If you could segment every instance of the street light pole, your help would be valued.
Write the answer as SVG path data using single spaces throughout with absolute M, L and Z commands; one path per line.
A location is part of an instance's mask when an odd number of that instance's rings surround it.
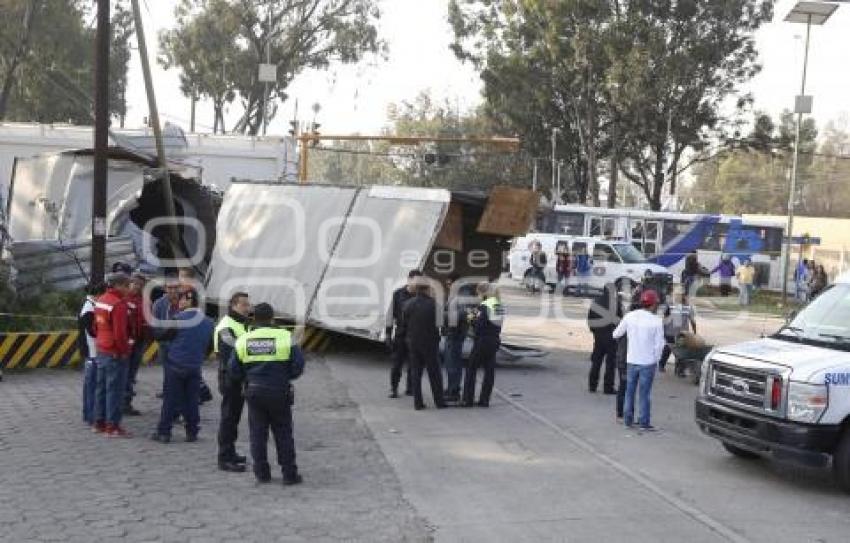
M 797 116 L 795 130 L 795 140 L 788 203 L 788 210 L 782 279 L 782 301 L 783 305 L 787 304 L 788 292 L 788 285 L 791 263 L 791 256 L 796 198 L 799 170 L 799 159 L 801 130 L 804 113 L 811 113 L 812 105 L 812 98 L 805 95 L 807 75 L 807 69 L 810 41 L 811 25 L 824 25 L 839 6 L 834 3 L 829 3 L 806 1 L 799 1 L 785 18 L 786 22 L 801 23 L 806 24 L 806 35 L 800 95 L 795 98 L 795 112 Z
M 786 230 L 786 237 L 783 286 L 783 305 L 787 304 L 788 290 L 788 280 L 790 269 L 793 231 L 799 164 L 800 138 L 803 112 L 802 108 L 797 107 L 797 117 L 795 129 L 795 139 L 791 178 L 788 205 L 788 214 Z M 806 36 L 800 98 L 805 95 L 808 56 L 810 40 L 811 20 L 811 15 L 809 15 L 806 27 Z

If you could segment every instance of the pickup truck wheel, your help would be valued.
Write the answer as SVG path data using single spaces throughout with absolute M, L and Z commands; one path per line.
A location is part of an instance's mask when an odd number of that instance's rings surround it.
M 838 445 L 833 455 L 833 469 L 836 481 L 841 488 L 846 492 L 850 492 L 850 430 L 845 428 Z
M 742 459 L 751 460 L 755 460 L 761 457 L 757 454 L 752 452 L 738 447 L 725 442 L 721 443 L 725 449 L 730 453 L 735 456 Z

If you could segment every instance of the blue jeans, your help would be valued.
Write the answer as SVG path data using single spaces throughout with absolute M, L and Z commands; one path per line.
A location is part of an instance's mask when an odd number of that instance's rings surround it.
M 124 393 L 126 384 L 127 360 L 107 355 L 97 355 L 97 383 L 94 414 L 95 420 L 117 425 L 121 423 Z
M 179 368 L 167 363 L 164 372 L 163 402 L 158 429 L 158 434 L 170 436 L 175 415 L 182 413 L 185 419 L 187 435 L 197 435 L 199 428 L 199 402 L 201 378 L 201 368 Z
M 650 399 L 651 391 L 656 369 L 656 364 L 646 365 L 627 364 L 627 378 L 625 398 L 624 417 L 624 421 L 626 425 L 632 425 L 634 421 L 634 401 L 637 389 L 640 411 L 638 422 L 640 426 L 645 427 L 650 425 L 650 415 L 651 403 Z
M 463 371 L 463 351 L 464 337 L 457 337 L 447 336 L 443 356 L 443 360 L 446 371 L 447 381 L 447 392 L 451 395 L 455 395 L 459 396 Z
M 97 360 L 89 358 L 85 360 L 83 376 L 82 411 L 82 417 L 83 421 L 90 425 L 95 423 L 95 402 L 97 387 Z
M 749 305 L 751 304 L 754 287 L 752 284 L 748 284 L 744 285 L 739 285 L 739 293 L 740 291 L 739 299 L 740 305 Z

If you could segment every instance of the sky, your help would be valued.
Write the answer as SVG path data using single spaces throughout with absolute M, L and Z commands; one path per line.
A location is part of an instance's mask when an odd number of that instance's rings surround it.
M 290 97 L 269 126 L 269 135 L 287 134 L 289 120 L 293 117 L 296 98 L 299 104 L 299 119 L 313 120 L 312 104 L 319 104 L 318 121 L 326 134 L 375 133 L 387 124 L 387 106 L 411 99 L 428 89 L 437 100 L 448 99 L 464 112 L 481 103 L 481 82 L 471 66 L 459 62 L 448 48 L 452 35 L 446 16 L 448 0 L 379 0 L 383 12 L 378 31 L 389 47 L 388 59 L 370 58 L 354 66 L 337 66 L 325 71 L 308 71 L 298 76 L 288 90 Z M 774 114 L 793 108 L 794 96 L 799 95 L 806 25 L 783 22 L 796 0 L 778 0 L 774 20 L 760 28 L 756 36 L 763 71 L 744 90 L 755 94 L 755 108 Z M 826 25 L 812 28 L 806 93 L 814 96 L 813 114 L 819 126 L 850 115 L 850 7 L 849 3 L 840 7 Z M 164 70 L 152 61 L 157 99 L 163 121 L 179 124 L 189 130 L 190 102 L 179 93 L 178 71 Z M 156 35 L 173 24 L 172 12 L 177 0 L 143 0 L 143 17 L 152 60 L 156 57 Z M 129 74 L 127 127 L 140 126 L 148 112 L 138 58 L 134 56 Z M 212 125 L 211 104 L 200 103 L 197 114 L 197 132 L 210 132 Z M 240 107 L 234 102 L 227 122 L 229 127 L 238 117 Z

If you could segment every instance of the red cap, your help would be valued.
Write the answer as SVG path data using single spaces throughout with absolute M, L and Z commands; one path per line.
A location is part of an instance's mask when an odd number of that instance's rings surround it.
M 645 290 L 641 295 L 640 301 L 642 306 L 646 308 L 652 307 L 658 305 L 659 299 L 657 292 L 654 290 Z

